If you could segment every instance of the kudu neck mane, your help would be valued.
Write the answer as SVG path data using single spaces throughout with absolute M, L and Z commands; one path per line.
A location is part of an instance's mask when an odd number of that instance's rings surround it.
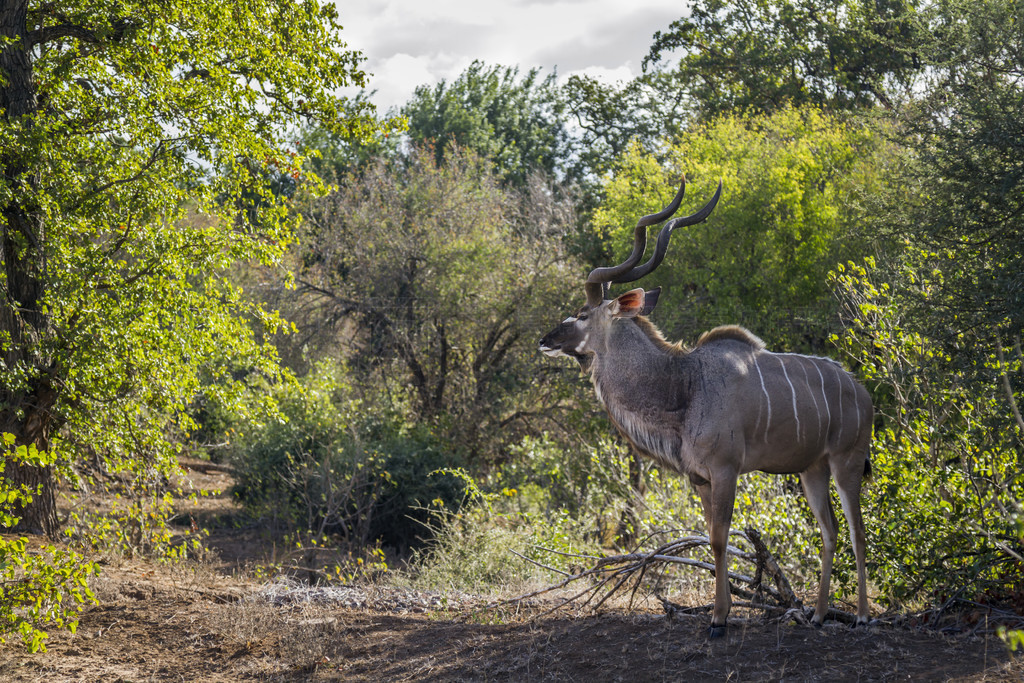
M 638 316 L 628 321 L 622 321 L 625 323 L 631 322 L 653 343 L 655 347 L 664 352 L 671 355 L 684 355 L 692 351 L 681 342 L 669 342 L 657 326 L 645 316 Z
M 717 327 L 702 334 L 698 340 L 694 349 L 716 341 L 731 340 L 745 343 L 757 350 L 766 349 L 763 341 L 755 335 L 744 328 L 736 325 L 726 325 Z M 683 356 L 693 351 L 681 341 L 675 342 L 668 341 L 658 327 L 645 316 L 637 316 L 631 320 L 657 349 L 667 354 Z
M 588 357 L 589 362 L 584 365 L 583 370 L 590 375 L 602 404 L 619 392 L 614 390 L 608 393 L 610 386 L 606 382 L 611 377 L 618 377 L 618 388 L 634 383 L 643 385 L 651 381 L 650 371 L 656 373 L 662 381 L 667 379 L 666 373 L 680 377 L 692 378 L 694 372 L 700 372 L 691 361 L 691 353 L 714 342 L 733 341 L 749 345 L 754 352 L 765 349 L 764 342 L 744 328 L 736 325 L 719 326 L 702 334 L 692 349 L 680 342 L 668 342 L 653 322 L 643 316 L 618 321 L 612 334 L 631 337 L 637 341 L 645 338 L 648 344 L 612 343 L 606 353 L 599 353 Z M 628 348 L 629 352 L 623 353 L 621 348 Z M 625 394 L 633 395 L 628 389 Z
M 725 340 L 730 340 L 737 341 L 748 344 L 757 350 L 765 350 L 765 344 L 761 339 L 743 327 L 736 325 L 727 325 L 714 328 L 702 334 L 697 343 L 697 347 L 703 346 L 714 341 Z

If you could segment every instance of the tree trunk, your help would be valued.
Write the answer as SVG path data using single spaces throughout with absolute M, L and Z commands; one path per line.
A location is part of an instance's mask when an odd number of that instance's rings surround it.
M 39 182 L 30 158 L 12 146 L 0 150 L 0 164 L 10 200 L 1 208 L 4 220 L 0 228 L 0 257 L 3 267 L 3 278 L 0 282 L 0 353 L 7 373 L 0 382 L 0 431 L 14 434 L 18 445 L 34 445 L 41 451 L 47 451 L 56 422 L 52 413 L 57 397 L 54 380 L 58 366 L 48 357 L 40 343 L 49 337 L 51 321 L 42 308 L 46 269 L 41 210 L 24 202 Z M 9 130 L 21 126 L 30 127 L 38 106 L 34 85 L 30 46 L 27 41 L 27 0 L 6 0 L 0 7 L 0 37 L 4 41 L 0 50 L 0 115 Z M 26 485 L 32 493 L 33 501 L 16 512 L 22 519 L 16 530 L 47 534 L 52 538 L 59 532 L 56 505 L 56 477 L 52 466 L 44 468 L 8 463 L 2 477 L 15 486 Z
M 25 486 L 31 493 L 32 501 L 21 507 L 16 507 L 11 511 L 21 519 L 10 531 L 44 535 L 53 540 L 57 539 L 60 529 L 56 503 L 56 476 L 52 466 L 44 467 L 29 466 L 7 462 L 3 477 L 11 487 Z

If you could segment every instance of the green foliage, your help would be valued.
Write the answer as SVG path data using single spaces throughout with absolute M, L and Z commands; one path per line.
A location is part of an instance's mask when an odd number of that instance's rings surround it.
M 332 134 L 329 130 L 311 125 L 302 127 L 299 137 L 302 146 L 309 155 L 309 167 L 327 183 L 332 183 L 343 177 L 348 173 L 362 171 L 384 158 L 396 159 L 401 157 L 402 135 L 398 134 L 405 130 L 406 121 L 400 118 L 381 121 L 380 125 L 384 135 L 367 138 L 353 139 Z M 357 108 L 364 107 L 365 93 L 353 100 L 352 107 Z M 294 183 L 289 177 L 286 182 Z M 293 194 L 295 188 L 288 188 Z
M 16 632 L 30 652 L 45 650 L 46 628 L 67 628 L 74 632 L 78 622 L 76 616 L 85 604 L 96 601 L 87 583 L 88 577 L 99 573 L 96 563 L 85 561 L 81 555 L 52 545 L 30 549 L 27 539 L 0 537 L 0 628 L 0 643 L 4 642 L 9 633 Z M 33 467 L 42 467 L 52 463 L 55 456 L 37 451 L 34 446 L 14 446 L 14 435 L 4 433 L 1 444 L 0 475 L 11 462 Z M 0 476 L 0 525 L 10 527 L 17 521 L 12 512 L 23 502 L 31 499 L 34 492 L 11 486 Z
M 454 464 L 451 455 L 441 450 L 429 432 L 403 424 L 393 415 L 375 413 L 355 396 L 343 369 L 324 363 L 299 382 L 282 383 L 272 389 L 281 411 L 280 418 L 242 433 L 235 444 L 234 462 L 237 474 L 235 494 L 253 513 L 277 522 L 286 529 L 297 529 L 319 538 L 332 535 L 345 548 L 362 548 L 377 540 L 396 547 L 409 547 L 423 534 L 429 506 L 441 505 L 454 509 L 462 497 L 462 483 L 450 475 L 427 476 L 436 469 Z
M 639 216 L 657 211 L 669 202 L 683 172 L 691 181 L 682 213 L 698 208 L 711 196 L 715 181 L 721 178 L 724 189 L 721 201 L 708 223 L 675 232 L 666 260 L 642 285 L 647 288 L 662 284 L 665 289 L 654 318 L 671 336 L 694 335 L 717 324 L 744 323 L 774 346 L 790 350 L 823 349 L 827 317 L 833 308 L 826 274 L 842 258 L 862 253 L 865 248 L 857 233 L 862 220 L 854 200 L 877 183 L 875 161 L 881 142 L 869 129 L 850 125 L 812 109 L 784 109 L 769 116 L 730 116 L 688 131 L 668 151 L 665 163 L 635 147 L 622 157 L 614 176 L 605 185 L 606 200 L 594 216 L 594 227 L 604 235 L 613 261 L 621 261 L 631 248 L 633 227 Z
M 562 106 L 555 84 L 555 73 L 542 78 L 539 69 L 532 69 L 521 77 L 518 68 L 486 65 L 475 60 L 459 77 L 450 83 L 443 80 L 432 87 L 420 86 L 401 111 L 408 120 L 408 136 L 416 146 L 433 146 L 438 166 L 454 145 L 471 151 L 492 162 L 502 180 L 523 187 L 533 172 L 542 171 L 550 174 L 566 162 L 568 133 L 562 115 Z
M 622 84 L 608 85 L 586 76 L 571 76 L 563 89 L 566 103 L 581 130 L 573 139 L 575 154 L 574 176 L 584 179 L 604 176 L 633 143 L 653 154 L 663 153 L 662 141 L 688 135 L 695 125 L 712 122 L 724 116 L 771 113 L 790 108 L 815 107 L 832 113 L 872 111 L 878 103 L 888 108 L 909 100 L 922 71 L 921 42 L 930 29 L 919 24 L 916 1 L 833 0 L 813 3 L 785 0 L 700 0 L 690 5 L 689 13 L 655 35 L 641 76 Z
M 668 30 L 657 32 L 643 67 L 655 66 L 663 57 L 679 55 L 677 62 L 660 75 L 662 92 L 685 92 L 685 101 L 703 121 L 724 114 L 747 111 L 769 112 L 793 105 L 811 105 L 836 110 L 870 107 L 880 103 L 888 107 L 906 98 L 922 63 L 911 50 L 915 37 L 915 0 L 829 0 L 810 3 L 797 0 L 700 0 L 690 5 L 688 15 L 672 23 Z
M 530 580 L 529 565 L 513 555 L 512 550 L 524 555 L 528 550 L 528 538 L 518 530 L 496 520 L 481 507 L 470 507 L 460 513 L 440 512 L 432 523 L 432 543 L 414 552 L 410 564 L 413 569 L 411 580 L 415 585 L 434 590 L 452 590 L 481 593 L 518 588 Z
M 794 586 L 810 591 L 816 589 L 820 574 L 819 556 L 821 548 L 820 532 L 803 495 L 797 478 L 754 472 L 741 477 L 738 483 L 732 522 L 732 529 L 753 528 L 761 532 L 768 547 L 776 557 Z M 631 539 L 643 540 L 653 537 L 666 538 L 694 533 L 707 534 L 704 512 L 699 497 L 684 477 L 649 466 L 645 476 L 645 489 L 635 517 L 637 526 L 627 537 Z M 833 580 L 841 588 L 853 586 L 853 559 L 847 535 L 841 532 Z M 706 559 L 712 558 L 709 550 Z
M 509 460 L 492 478 L 491 485 L 506 490 L 517 490 L 516 500 L 521 506 L 520 511 L 527 512 L 531 509 L 551 512 L 556 509 L 563 509 L 574 515 L 616 516 L 634 492 L 629 479 L 629 460 L 633 457 L 628 449 L 607 438 L 599 438 L 593 443 L 579 442 L 574 446 L 558 443 L 546 435 L 541 438 L 528 437 L 512 447 Z M 527 505 L 531 498 L 537 501 L 532 505 Z
M 277 371 L 273 349 L 259 338 L 282 325 L 277 315 L 252 304 L 226 275 L 237 262 L 279 263 L 297 225 L 290 196 L 274 191 L 281 177 L 313 193 L 321 189 L 318 179 L 304 171 L 305 158 L 287 128 L 309 120 L 345 139 L 368 137 L 378 129 L 367 104 L 352 106 L 334 94 L 341 87 L 364 84 L 360 54 L 347 49 L 340 37 L 336 10 L 330 2 L 262 0 L 241 5 L 210 2 L 72 2 L 59 5 L 29 1 L 26 44 L 33 47 L 26 77 L 33 85 L 23 112 L 8 109 L 0 120 L 0 165 L 6 170 L 0 193 L 4 217 L 4 312 L 0 334 L 4 356 L 2 421 L 21 430 L 36 409 L 45 415 L 43 434 L 19 435 L 35 442 L 67 427 L 55 450 L 64 466 L 87 454 L 97 454 L 111 470 L 156 466 L 166 474 L 173 465 L 174 443 L 167 432 L 192 429 L 185 407 L 204 386 L 226 400 L 238 395 L 233 372 L 239 367 L 271 377 Z M 4 101 L 17 101 L 17 78 L 4 83 Z M 38 405 L 41 395 L 54 405 Z
M 696 125 L 732 115 L 768 114 L 792 107 L 815 107 L 831 113 L 872 111 L 879 103 L 888 109 L 909 100 L 922 72 L 921 41 L 930 31 L 918 21 L 917 0 L 831 0 L 813 3 L 789 0 L 701 0 L 690 4 L 687 15 L 673 22 L 666 30 L 656 32 L 641 76 L 622 84 L 608 85 L 586 76 L 572 76 L 563 88 L 566 105 L 575 117 L 580 130 L 573 140 L 576 177 L 603 177 L 630 144 L 638 144 L 652 154 L 660 154 L 662 141 L 684 136 Z
M 932 277 L 929 303 L 944 313 L 937 316 L 920 309 L 921 322 L 927 324 L 929 335 L 943 346 L 944 352 L 982 371 L 977 383 L 987 383 L 985 364 L 977 362 L 972 348 L 958 343 L 960 331 L 982 329 L 1009 339 L 1024 331 L 1024 204 L 1024 138 L 1020 114 L 1024 107 L 1024 31 L 1021 26 L 1024 6 L 1019 0 L 1001 0 L 983 3 L 953 1 L 937 3 L 919 20 L 933 35 L 921 50 L 932 69 L 932 84 L 924 97 L 899 117 L 899 133 L 906 155 L 898 189 L 878 197 L 879 232 L 899 240 L 907 240 L 925 250 L 949 255 L 934 262 L 942 277 Z M 1014 378 L 1015 392 L 1024 391 L 1024 384 Z
M 997 631 L 1000 639 L 1004 641 L 1009 649 L 1014 652 L 1021 648 L 1024 648 L 1024 630 L 1012 630 L 1008 629 L 1004 626 L 1000 626 Z
M 1020 530 L 1015 520 L 1020 510 L 1022 475 L 1019 426 L 1007 423 L 1005 395 L 996 381 L 983 389 L 972 379 L 978 372 L 944 350 L 944 344 L 927 334 L 927 320 L 907 318 L 906 311 L 940 292 L 941 264 L 951 254 L 921 253 L 909 248 L 895 272 L 876 267 L 874 260 L 839 267 L 834 281 L 845 300 L 849 326 L 836 340 L 859 368 L 858 372 L 875 394 L 878 417 L 872 460 L 874 479 L 865 501 L 874 578 L 890 603 L 900 604 L 921 596 L 940 603 L 962 596 L 982 601 L 1003 599 L 1019 588 L 1022 575 Z M 975 362 L 997 371 L 1020 375 L 1023 358 L 1000 362 L 996 348 L 979 330 L 963 329 L 959 342 L 974 349 Z
M 459 478 L 465 481 L 467 496 L 458 510 L 442 506 L 435 509 L 429 523 L 433 535 L 429 544 L 415 551 L 411 559 L 412 579 L 415 584 L 429 589 L 492 592 L 517 591 L 550 582 L 551 572 L 530 560 L 564 571 L 575 561 L 564 554 L 552 558 L 549 549 L 560 553 L 600 553 L 602 541 L 585 509 L 575 513 L 552 505 L 545 490 L 525 481 L 523 490 L 505 487 L 491 491 L 481 490 L 479 482 L 464 472 L 457 472 Z M 534 443 L 532 449 L 545 448 L 542 444 Z
M 175 497 L 162 482 L 162 478 L 154 468 L 149 476 L 133 477 L 126 485 L 118 481 L 94 482 L 90 487 L 94 495 L 102 490 L 105 498 L 112 501 L 107 509 L 91 510 L 84 506 L 71 510 L 64 533 L 70 547 L 130 557 L 146 557 L 165 562 L 175 562 L 202 556 L 205 551 L 204 539 L 209 534 L 205 529 L 189 528 L 183 532 L 172 528 L 170 523 L 174 515 Z M 179 501 L 191 497 L 179 488 L 176 492 Z

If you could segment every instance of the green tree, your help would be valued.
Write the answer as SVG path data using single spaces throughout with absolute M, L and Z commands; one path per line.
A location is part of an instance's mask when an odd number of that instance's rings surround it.
M 564 87 L 565 102 L 581 129 L 575 148 L 578 177 L 604 176 L 611 162 L 635 142 L 653 153 L 661 151 L 660 142 L 683 135 L 690 125 L 733 113 L 769 113 L 788 107 L 810 105 L 832 112 L 869 110 L 877 104 L 889 108 L 909 100 L 912 89 L 923 73 L 919 42 L 929 29 L 918 21 L 916 0 L 830 0 L 824 3 L 801 0 L 740 1 L 702 0 L 692 4 L 688 14 L 654 35 L 652 46 L 643 63 L 644 74 L 620 86 L 603 84 L 585 76 L 572 76 Z
M 897 118 L 897 128 L 908 154 L 898 191 L 888 193 L 879 207 L 880 231 L 910 242 L 925 251 L 950 254 L 936 264 L 943 276 L 929 296 L 929 306 L 938 308 L 946 314 L 923 316 L 931 322 L 930 338 L 944 341 L 948 353 L 964 358 L 973 357 L 975 350 L 958 342 L 959 333 L 971 330 L 986 339 L 986 347 L 1006 346 L 1024 330 L 1024 163 L 1024 23 L 1024 1 L 1000 0 L 986 3 L 938 2 L 920 20 L 930 37 L 921 51 L 930 68 L 931 83 L 926 95 Z M 981 383 L 991 385 L 992 377 L 986 376 Z
M 858 235 L 860 220 L 855 199 L 880 181 L 876 164 L 882 140 L 868 129 L 845 124 L 812 108 L 781 110 L 769 116 L 724 116 L 706 125 L 693 127 L 665 151 L 665 162 L 635 146 L 621 158 L 615 174 L 605 185 L 606 202 L 594 215 L 594 227 L 604 238 L 612 263 L 623 259 L 631 247 L 633 227 L 638 216 L 657 211 L 670 200 L 683 173 L 692 181 L 685 202 L 693 211 L 710 197 L 718 178 L 723 182 L 723 197 L 709 221 L 673 235 L 666 261 L 642 283 L 647 288 L 664 285 L 663 300 L 656 313 L 668 333 L 690 337 L 716 324 L 744 323 L 772 344 L 793 350 L 823 347 L 828 313 L 834 310 L 827 278 L 833 265 L 868 248 Z
M 439 163 L 454 144 L 490 159 L 503 180 L 522 187 L 534 170 L 553 173 L 566 162 L 568 135 L 562 115 L 563 108 L 555 82 L 555 73 L 542 77 L 539 69 L 532 69 L 522 76 L 516 67 L 489 66 L 475 60 L 458 78 L 451 82 L 442 81 L 434 86 L 420 86 L 401 111 L 408 119 L 408 135 L 415 145 L 432 144 Z
M 660 87 L 663 92 L 685 92 L 694 115 L 704 119 L 735 110 L 771 111 L 790 105 L 810 104 L 833 110 L 856 109 L 880 104 L 888 108 L 905 99 L 922 63 L 910 47 L 916 41 L 914 16 L 918 2 L 914 0 L 700 0 L 692 5 L 688 14 L 654 36 L 652 47 L 644 62 L 645 70 L 678 53 L 678 62 L 665 68 Z
M 353 109 L 334 93 L 338 87 L 365 84 L 359 56 L 341 41 L 335 5 L 314 0 L 262 0 L 242 4 L 176 0 L 166 2 L 87 0 L 58 3 L 16 0 L 0 9 L 0 191 L 2 272 L 0 276 L 0 430 L 15 434 L 19 443 L 60 454 L 56 465 L 66 469 L 87 449 L 109 458 L 109 465 L 140 474 L 172 452 L 163 430 L 189 427 L 184 408 L 198 390 L 200 374 L 216 381 L 225 400 L 233 394 L 229 371 L 240 367 L 274 373 L 272 348 L 258 342 L 248 322 L 274 329 L 277 317 L 246 303 L 224 274 L 237 261 L 277 262 L 291 237 L 294 224 L 287 195 L 271 192 L 272 180 L 285 176 L 315 188 L 317 179 L 303 174 L 303 156 L 291 142 L 286 127 L 308 119 L 344 138 L 369 135 L 377 127 L 365 106 Z M 25 467 L 14 463 L 3 476 L 40 493 L 20 513 L 24 528 L 56 533 L 55 466 Z
M 876 543 L 894 551 L 879 575 L 896 597 L 945 600 L 963 595 L 1001 601 L 1020 586 L 1022 473 L 1024 462 L 1024 356 L 1020 350 L 1024 324 L 1024 133 L 1020 113 L 1024 108 L 1024 4 L 1017 0 L 931 2 L 918 18 L 918 34 L 928 38 L 915 48 L 928 68 L 928 86 L 914 103 L 892 118 L 901 149 L 892 179 L 867 207 L 876 220 L 867 225 L 888 248 L 875 262 L 849 267 L 836 278 L 852 321 L 843 341 L 870 384 L 876 384 L 876 405 L 883 420 L 875 436 L 886 456 L 877 462 L 882 491 L 892 495 L 878 502 L 880 523 Z
M 655 86 L 653 76 L 634 79 L 621 86 L 603 83 L 587 75 L 573 75 L 562 88 L 564 101 L 579 130 L 572 138 L 573 160 L 570 174 L 596 195 L 590 184 L 598 182 L 612 170 L 616 159 L 625 153 L 631 144 L 639 144 L 651 152 L 656 152 L 661 141 L 676 135 L 685 123 L 686 109 L 683 105 L 684 93 L 680 91 L 673 93 Z

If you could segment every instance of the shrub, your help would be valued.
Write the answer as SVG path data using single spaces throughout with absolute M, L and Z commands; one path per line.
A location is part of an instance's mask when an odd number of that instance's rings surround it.
M 479 593 L 520 591 L 549 583 L 552 573 L 529 559 L 567 572 L 573 561 L 568 555 L 549 555 L 548 549 L 562 553 L 598 553 L 601 549 L 590 532 L 590 525 L 563 509 L 549 509 L 541 513 L 524 509 L 517 489 L 505 487 L 498 492 L 485 492 L 478 487 L 477 482 L 462 470 L 446 470 L 438 473 L 455 477 L 463 482 L 466 494 L 458 511 L 439 506 L 433 510 L 431 519 L 432 539 L 430 543 L 414 552 L 409 566 L 413 569 L 413 582 L 420 587 L 438 590 L 454 589 Z
M 395 415 L 376 413 L 354 396 L 345 380 L 344 369 L 323 363 L 302 380 L 274 387 L 282 417 L 244 434 L 234 448 L 237 482 L 234 493 L 250 511 L 278 522 L 286 529 L 298 529 L 319 536 L 332 535 L 349 547 L 362 547 L 378 540 L 400 549 L 415 545 L 419 536 L 426 532 L 427 507 L 436 503 L 455 509 L 462 498 L 462 486 L 455 477 L 427 475 L 453 463 L 453 456 L 442 450 L 428 430 L 403 424 Z
M 940 267 L 951 255 L 908 251 L 886 281 L 873 260 L 838 267 L 834 280 L 847 305 L 849 328 L 838 340 L 856 363 L 868 387 L 874 390 L 877 416 L 872 461 L 875 479 L 865 498 L 872 574 L 890 604 L 904 604 L 923 600 L 940 605 L 960 597 L 982 602 L 1017 598 L 1024 578 L 1019 520 L 1022 475 L 1020 442 L 1007 415 L 1008 393 L 1000 381 L 1017 374 L 1024 363 L 1019 356 L 1004 361 L 996 334 L 986 339 L 987 331 L 959 327 L 958 315 L 951 315 L 957 349 L 970 349 L 973 358 L 968 362 L 944 345 L 942 336 L 913 322 L 913 306 L 929 305 L 939 292 Z
M 155 482 L 144 476 L 135 476 L 127 482 L 117 480 L 92 483 L 113 500 L 109 508 L 97 511 L 84 506 L 71 510 L 64 533 L 72 548 L 105 552 L 131 557 L 148 557 L 163 561 L 179 561 L 202 555 L 205 551 L 203 540 L 208 531 L 190 527 L 182 532 L 171 527 L 174 516 L 174 495 L 163 482 Z M 207 491 L 186 493 L 180 488 L 175 491 L 181 498 L 194 500 L 199 495 L 207 495 Z
M 434 542 L 414 555 L 415 581 L 426 587 L 481 591 L 550 583 L 556 574 L 529 563 L 528 559 L 566 573 L 589 563 L 576 555 L 599 556 L 633 550 L 637 546 L 646 549 L 668 538 L 705 532 L 702 505 L 686 479 L 663 471 L 642 460 L 643 492 L 637 490 L 630 481 L 633 456 L 628 446 L 611 438 L 566 447 L 548 439 L 526 439 L 514 448 L 512 461 L 490 477 L 486 491 L 480 491 L 473 479 L 466 483 L 472 493 L 472 504 L 458 512 L 439 510 L 432 522 Z M 740 480 L 732 526 L 741 529 L 751 525 L 762 532 L 773 553 L 779 558 L 795 587 L 811 588 L 817 585 L 821 542 L 818 529 L 795 479 L 753 473 Z M 852 553 L 842 553 L 843 539 L 837 559 L 836 581 L 841 586 L 852 582 Z M 670 575 L 690 586 L 699 570 L 674 568 Z
M 44 627 L 69 628 L 73 633 L 77 625 L 77 614 L 86 602 L 96 602 L 87 582 L 88 577 L 98 573 L 98 568 L 93 562 L 86 562 L 76 553 L 50 545 L 43 547 L 40 552 L 29 551 L 27 538 L 0 538 L 0 612 L 0 643 L 5 642 L 5 635 L 16 631 L 29 651 L 45 650 L 44 640 L 48 637 Z M 34 446 L 14 446 L 14 436 L 3 433 L 0 456 L 0 527 L 13 527 L 17 522 L 15 512 L 20 505 L 30 502 L 34 492 L 21 487 L 14 487 L 2 476 L 6 465 L 15 462 L 29 466 L 43 467 L 51 465 L 55 459 L 52 455 L 38 452 Z

